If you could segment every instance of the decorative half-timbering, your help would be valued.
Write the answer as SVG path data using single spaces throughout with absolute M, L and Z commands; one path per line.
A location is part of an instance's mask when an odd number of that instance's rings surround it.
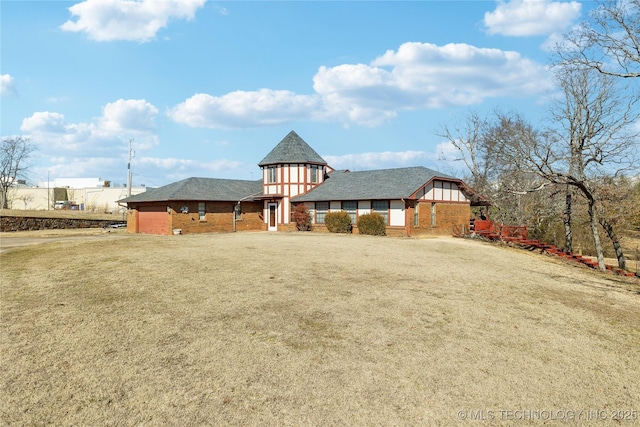
M 127 227 L 130 232 L 165 234 L 208 232 L 226 232 L 252 230 L 295 230 L 295 222 L 290 219 L 295 204 L 304 203 L 312 215 L 313 231 L 325 231 L 324 216 L 329 212 L 343 210 L 350 214 L 356 234 L 358 217 L 366 213 L 379 212 L 386 221 L 388 235 L 448 234 L 462 232 L 469 226 L 471 205 L 489 205 L 488 201 L 476 193 L 459 179 L 424 167 L 414 167 L 354 172 L 335 170 L 296 133 L 292 130 L 259 164 L 263 174 L 259 181 L 229 180 L 209 178 L 190 178 L 119 201 L 127 204 L 129 213 Z

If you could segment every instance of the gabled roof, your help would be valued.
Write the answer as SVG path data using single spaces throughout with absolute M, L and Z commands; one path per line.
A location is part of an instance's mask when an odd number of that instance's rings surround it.
M 207 178 L 198 178 L 192 177 L 138 194 L 126 198 L 118 201 L 123 203 L 140 202 L 181 201 L 233 201 L 248 200 L 254 196 L 262 195 L 262 180 L 254 181 Z
M 344 171 L 337 171 L 328 175 L 323 184 L 301 196 L 291 199 L 296 202 L 311 201 L 366 200 L 397 200 L 409 197 L 429 181 L 435 178 L 439 178 L 459 182 L 460 180 L 442 173 L 423 167 L 402 168 L 354 172 Z
M 307 163 L 323 165 L 327 165 L 326 161 L 305 142 L 295 131 L 291 131 L 258 165 L 263 166 L 274 164 L 301 163 Z

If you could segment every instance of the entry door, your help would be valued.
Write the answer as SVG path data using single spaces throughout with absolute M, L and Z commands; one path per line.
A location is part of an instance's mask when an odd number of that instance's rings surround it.
M 268 216 L 269 214 L 268 221 L 268 231 L 276 231 L 277 229 L 277 204 L 275 203 L 269 203 L 268 206 L 268 211 L 269 209 Z

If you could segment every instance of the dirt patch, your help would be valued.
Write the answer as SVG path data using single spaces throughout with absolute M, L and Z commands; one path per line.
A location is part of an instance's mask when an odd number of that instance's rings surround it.
M 1 419 L 4 424 L 109 425 L 474 425 L 565 425 L 558 417 L 572 416 L 575 425 L 595 424 L 600 425 L 638 425 L 640 378 L 640 287 L 637 279 L 596 272 L 523 251 L 454 238 L 410 239 L 304 233 L 239 233 L 226 235 L 134 236 L 124 239 L 64 242 L 14 249 L 0 255 L 2 285 L 0 349 L 5 369 L 0 372 Z

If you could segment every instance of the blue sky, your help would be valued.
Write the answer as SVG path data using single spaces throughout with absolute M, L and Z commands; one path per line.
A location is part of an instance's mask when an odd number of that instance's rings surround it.
M 360 170 L 421 165 L 459 175 L 459 163 L 442 161 L 441 157 L 454 158 L 450 146 L 438 135 L 445 125 L 452 126 L 466 119 L 470 111 L 517 110 L 533 123 L 544 120 L 549 98 L 556 88 L 547 67 L 555 39 L 585 18 L 593 2 L 537 0 L 487 1 L 240 1 L 174 0 L 1 1 L 1 136 L 25 135 L 36 145 L 29 176 L 31 183 L 56 178 L 89 177 L 126 183 L 128 142 L 132 139 L 135 156 L 132 163 L 133 185 L 159 186 L 191 176 L 245 179 L 259 179 L 258 163 L 290 130 L 294 130 L 336 169 Z

